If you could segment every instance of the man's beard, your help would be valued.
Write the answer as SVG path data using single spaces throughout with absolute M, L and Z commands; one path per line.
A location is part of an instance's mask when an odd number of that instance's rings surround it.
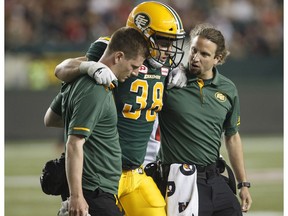
M 192 75 L 197 76 L 201 74 L 201 69 L 199 68 L 193 68 L 189 62 L 188 68 L 188 72 Z

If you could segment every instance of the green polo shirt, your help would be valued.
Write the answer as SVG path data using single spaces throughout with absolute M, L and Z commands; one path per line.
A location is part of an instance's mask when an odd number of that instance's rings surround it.
M 118 184 L 121 173 L 121 150 L 119 142 L 119 138 L 117 128 L 117 113 L 112 91 L 100 85 L 96 85 L 94 80 L 87 75 L 80 78 L 74 82 L 63 86 L 59 95 L 54 100 L 51 105 L 51 109 L 58 114 L 60 110 L 65 123 L 65 134 L 70 135 L 81 135 L 85 137 L 86 141 L 84 145 L 84 158 L 82 184 L 83 188 L 89 190 L 93 191 L 99 187 L 104 191 L 114 194 L 117 194 Z
M 221 137 L 224 132 L 226 136 L 230 136 L 236 133 L 240 124 L 240 115 L 239 98 L 237 90 L 233 82 L 222 75 L 214 67 L 214 79 L 205 81 L 202 87 L 197 78 L 187 74 L 188 81 L 186 87 L 182 88 L 174 88 L 164 91 L 163 104 L 163 108 L 159 115 L 161 134 L 161 146 L 160 155 L 161 159 L 164 164 L 179 163 L 190 163 L 205 166 L 215 162 L 219 155 L 221 144 Z

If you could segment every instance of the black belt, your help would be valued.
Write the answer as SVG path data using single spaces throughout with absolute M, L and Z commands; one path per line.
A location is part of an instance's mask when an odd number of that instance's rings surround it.
M 215 163 L 205 166 L 195 165 L 197 169 L 197 178 L 202 179 L 208 179 L 212 178 L 216 176 L 220 176 L 225 170 L 225 168 L 228 174 L 228 177 L 222 175 L 225 179 L 230 187 L 234 194 L 236 194 L 236 184 L 234 174 L 232 170 L 226 163 L 223 159 L 218 159 L 217 162 L 217 164 Z M 170 164 L 162 164 L 163 175 L 164 179 L 168 180 L 168 176 L 170 168 Z
M 217 167 L 216 163 L 211 164 L 206 166 L 195 165 L 197 170 L 197 177 L 203 179 L 208 179 L 219 175 L 220 173 L 218 168 Z M 168 164 L 162 164 L 163 168 L 163 171 L 167 173 L 167 178 L 170 169 L 170 165 Z
M 198 174 L 200 172 L 210 172 L 215 171 L 216 173 L 217 169 L 216 163 L 211 164 L 206 166 L 195 165 L 197 169 Z
M 218 167 L 217 169 L 216 163 L 212 164 L 211 164 L 207 166 L 202 166 L 196 165 L 197 171 L 197 178 L 202 179 L 208 179 L 212 178 L 216 176 L 219 176 L 220 173 Z

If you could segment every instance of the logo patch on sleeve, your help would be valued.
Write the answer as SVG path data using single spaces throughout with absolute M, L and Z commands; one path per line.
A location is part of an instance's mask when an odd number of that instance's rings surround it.
M 139 71 L 139 73 L 146 74 L 148 73 L 148 69 L 145 65 L 141 65 L 143 66 L 140 66 Z

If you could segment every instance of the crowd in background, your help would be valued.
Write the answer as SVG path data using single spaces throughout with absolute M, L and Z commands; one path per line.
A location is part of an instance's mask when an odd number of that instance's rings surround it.
M 28 0 L 5 0 L 5 50 L 9 52 L 31 51 L 35 50 L 44 52 L 50 48 L 55 50 L 59 49 L 63 51 L 67 49 L 81 49 L 86 50 L 87 46 L 82 46 L 89 44 L 100 36 L 109 35 L 118 28 L 125 25 L 128 16 L 133 7 L 142 2 L 138 0 Z M 187 33 L 198 23 L 203 22 L 208 22 L 213 24 L 221 30 L 225 35 L 230 50 L 234 57 L 242 57 L 248 54 L 271 55 L 275 53 L 281 53 L 283 46 L 283 0 L 200 0 L 163 0 L 162 2 L 169 4 L 178 12 L 182 19 L 184 27 Z

